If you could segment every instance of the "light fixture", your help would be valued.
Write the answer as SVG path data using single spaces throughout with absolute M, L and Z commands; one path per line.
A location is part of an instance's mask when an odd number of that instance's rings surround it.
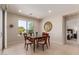
M 18 12 L 22 12 L 22 10 L 18 10 Z
M 48 13 L 51 13 L 53 11 L 49 10 L 48 9 Z

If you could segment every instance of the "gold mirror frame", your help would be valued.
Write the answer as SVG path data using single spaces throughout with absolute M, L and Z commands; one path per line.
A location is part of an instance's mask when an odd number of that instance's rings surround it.
M 51 31 L 52 27 L 52 23 L 49 21 L 47 21 L 44 25 L 44 30 L 47 32 Z

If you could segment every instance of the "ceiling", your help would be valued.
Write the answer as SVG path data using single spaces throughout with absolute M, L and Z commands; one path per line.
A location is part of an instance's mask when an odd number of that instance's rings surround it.
M 63 15 L 71 12 L 78 11 L 79 11 L 79 5 L 75 4 L 9 4 L 7 5 L 8 11 L 9 12 L 10 12 L 18 14 L 28 16 L 26 15 L 38 18 L 42 18 L 46 17 L 50 15 L 54 16 L 57 15 Z M 53 12 L 50 13 L 47 11 L 51 10 Z M 21 10 L 23 12 L 18 12 L 18 10 Z

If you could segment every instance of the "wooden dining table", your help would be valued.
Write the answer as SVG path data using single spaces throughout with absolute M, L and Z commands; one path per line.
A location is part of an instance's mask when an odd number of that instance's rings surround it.
M 39 39 L 42 39 L 43 36 L 27 36 L 30 37 L 30 38 L 33 42 L 33 51 L 35 52 L 36 47 L 37 43 L 38 38 Z M 48 40 L 47 40 L 50 46 L 50 36 L 48 36 Z

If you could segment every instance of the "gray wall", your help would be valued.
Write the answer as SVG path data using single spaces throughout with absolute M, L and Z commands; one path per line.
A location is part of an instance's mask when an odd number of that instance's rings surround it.
M 20 19 L 29 21 L 33 21 L 34 23 L 34 30 L 39 32 L 39 26 L 38 28 L 39 24 L 39 20 L 35 19 L 30 19 L 32 18 L 28 19 L 27 17 L 21 16 L 15 14 L 9 13 L 7 13 L 7 36 L 8 46 L 13 45 L 19 42 L 24 42 L 24 38 L 22 37 L 18 37 L 18 20 Z M 12 24 L 15 26 L 12 28 L 10 28 L 9 25 Z
M 56 16 L 54 17 L 46 17 L 46 18 L 42 20 L 40 24 L 41 24 L 41 31 L 39 32 L 46 32 L 44 30 L 44 26 L 45 22 L 50 21 L 51 22 L 53 26 L 51 31 L 49 32 L 51 41 L 52 42 L 59 44 L 63 44 L 64 42 L 63 27 L 63 17 L 61 16 Z

